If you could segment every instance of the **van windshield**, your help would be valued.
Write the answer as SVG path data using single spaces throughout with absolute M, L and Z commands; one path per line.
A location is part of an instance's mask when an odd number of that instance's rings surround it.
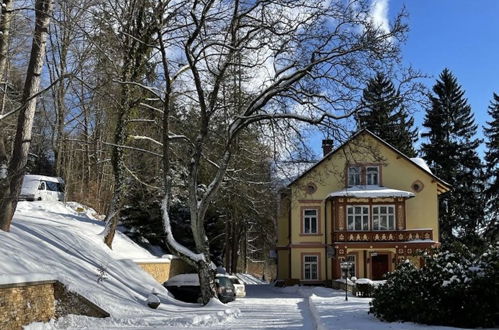
M 47 190 L 52 191 L 59 192 L 63 192 L 63 186 L 61 184 L 54 182 L 46 181 L 47 189 Z

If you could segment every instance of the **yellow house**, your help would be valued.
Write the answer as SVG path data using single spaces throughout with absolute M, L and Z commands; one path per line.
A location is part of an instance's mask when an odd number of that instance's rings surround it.
M 360 130 L 345 143 L 333 150 L 330 140 L 323 140 L 324 157 L 288 185 L 281 193 L 278 220 L 278 240 L 277 245 L 278 267 L 277 279 L 298 279 L 303 283 L 316 284 L 342 277 L 340 262 L 352 261 L 351 275 L 361 278 L 381 279 L 386 272 L 393 270 L 397 263 L 408 258 L 417 264 L 420 260 L 412 255 L 418 250 L 439 246 L 438 205 L 438 195 L 451 189 L 448 184 L 432 174 L 425 162 L 419 158 L 409 158 L 368 130 Z

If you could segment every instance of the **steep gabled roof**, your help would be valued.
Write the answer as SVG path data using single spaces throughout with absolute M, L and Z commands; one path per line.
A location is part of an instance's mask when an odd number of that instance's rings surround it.
M 319 165 L 332 156 L 340 150 L 354 139 L 362 134 L 367 134 L 371 136 L 382 144 L 396 153 L 403 159 L 407 160 L 411 164 L 415 167 L 418 168 L 427 175 L 431 176 L 437 183 L 437 190 L 439 194 L 449 191 L 451 189 L 451 185 L 439 178 L 435 175 L 427 168 L 421 163 L 413 160 L 391 145 L 387 142 L 382 139 L 378 136 L 367 129 L 361 129 L 352 135 L 349 139 L 339 146 L 327 154 L 320 160 L 314 165 L 300 175 L 287 185 L 290 187 L 296 182 L 306 175 L 308 173 L 312 171 Z

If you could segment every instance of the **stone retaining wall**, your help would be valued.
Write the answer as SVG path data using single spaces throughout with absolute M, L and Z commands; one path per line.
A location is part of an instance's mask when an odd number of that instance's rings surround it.
M 175 258 L 167 261 L 148 261 L 134 260 L 138 265 L 160 283 L 163 283 L 172 277 L 179 274 L 190 273 L 195 272 L 194 268 L 193 268 L 180 259 Z
M 36 321 L 41 322 L 46 322 L 55 316 L 54 281 L 44 281 L 40 282 L 34 282 L 29 284 L 23 283 L 18 283 L 10 285 L 4 285 L 0 286 L 0 329 L 11 329 L 13 330 L 22 329 L 22 326 Z
M 23 326 L 35 322 L 47 322 L 51 319 L 56 318 L 70 314 L 76 314 L 94 317 L 108 317 L 109 314 L 83 297 L 66 289 L 64 285 L 54 280 L 43 281 L 0 284 L 0 329 L 19 330 Z

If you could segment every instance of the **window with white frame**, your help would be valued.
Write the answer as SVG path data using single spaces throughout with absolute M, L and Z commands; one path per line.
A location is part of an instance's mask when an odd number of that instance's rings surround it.
M 317 209 L 306 209 L 302 212 L 304 212 L 303 217 L 303 233 L 306 234 L 314 234 L 318 233 L 318 213 Z
M 348 168 L 348 185 L 351 186 L 360 185 L 361 183 L 360 177 L 361 179 L 360 172 L 360 167 L 359 167 L 352 166 Z
M 361 205 L 357 206 L 347 206 L 347 226 L 348 230 L 353 231 L 358 231 L 369 230 L 369 206 L 365 205 Z
M 318 256 L 316 255 L 304 255 L 303 260 L 304 281 L 305 280 L 317 280 L 318 278 Z
M 382 206 L 373 206 L 372 210 L 373 216 L 373 230 L 395 230 L 395 207 L 392 205 L 384 205 Z
M 379 170 L 378 166 L 368 166 L 366 170 L 366 179 L 367 185 L 379 185 Z

